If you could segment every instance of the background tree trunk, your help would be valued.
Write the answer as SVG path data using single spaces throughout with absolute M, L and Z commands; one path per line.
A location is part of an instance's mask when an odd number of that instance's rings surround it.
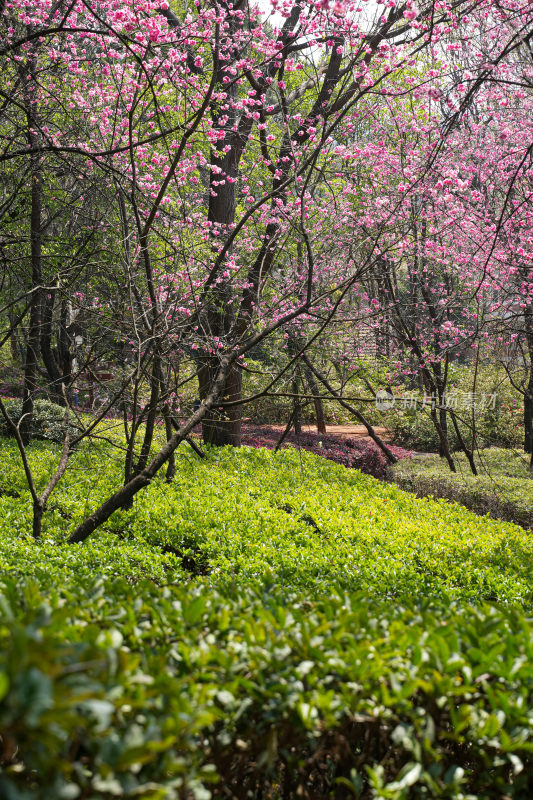
M 205 443 L 217 446 L 231 445 L 237 447 L 241 445 L 242 413 L 242 407 L 239 403 L 225 408 L 218 406 L 209 410 L 205 415 L 202 421 L 202 435 Z M 221 401 L 234 402 L 240 400 L 242 396 L 242 371 L 238 365 L 232 365 L 225 383 Z M 200 370 L 199 377 L 200 396 L 203 401 L 208 395 L 211 389 L 213 381 L 220 367 L 218 359 L 214 358 L 205 362 Z
M 35 395 L 37 390 L 38 360 L 41 326 L 41 295 L 42 275 L 42 249 L 41 226 L 42 204 L 42 175 L 39 153 L 33 153 L 30 164 L 31 200 L 30 220 L 31 300 L 29 326 L 25 360 L 22 416 L 20 431 L 23 444 L 27 445 L 30 440 Z M 28 139 L 31 149 L 36 149 L 38 144 L 34 130 L 34 115 L 31 106 L 32 100 L 27 100 L 27 109 Z M 35 65 L 31 62 L 30 69 L 30 77 L 34 74 Z
M 533 314 L 526 309 L 524 315 L 527 344 L 527 348 L 529 356 L 529 373 L 527 385 L 525 386 L 523 406 L 524 434 L 524 452 L 532 454 L 532 466 L 533 464 Z

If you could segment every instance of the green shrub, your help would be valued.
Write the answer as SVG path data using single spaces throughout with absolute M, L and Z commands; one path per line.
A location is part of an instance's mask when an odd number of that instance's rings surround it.
M 533 792 L 533 751 L 531 709 L 533 702 L 533 642 L 531 621 L 517 610 L 445 604 L 415 608 L 371 602 L 364 596 L 333 595 L 317 603 L 297 595 L 259 593 L 243 588 L 230 596 L 202 587 L 181 588 L 99 581 L 73 593 L 58 590 L 42 594 L 33 583 L 5 583 L 0 600 L 0 795 L 7 800 L 162 798 L 356 797 L 395 800 L 431 798 L 527 799 Z
M 392 439 L 394 443 L 406 448 L 426 452 L 437 452 L 439 448 L 439 438 L 427 408 L 422 408 L 423 395 L 419 395 L 418 409 L 403 408 L 399 405 L 384 415 L 384 423 L 392 434 Z M 486 409 L 476 415 L 476 439 L 478 446 L 501 446 L 505 447 L 520 446 L 523 438 L 523 432 L 519 423 L 520 411 L 518 404 L 513 406 L 502 405 Z M 464 440 L 470 447 L 472 438 L 472 429 L 468 412 L 460 411 L 459 429 Z M 451 451 L 457 451 L 461 448 L 451 419 L 448 414 L 448 437 Z
M 471 415 L 471 407 L 466 408 L 462 407 L 470 392 L 478 406 L 475 410 L 475 419 L 477 442 L 478 446 L 492 446 L 509 447 L 520 446 L 523 441 L 523 430 L 521 417 L 522 399 L 510 384 L 504 368 L 493 364 L 481 364 L 476 373 L 473 366 L 456 367 L 450 368 L 449 383 L 449 396 L 454 395 L 459 402 L 457 411 L 460 430 L 466 442 L 470 443 L 472 438 Z M 394 440 L 399 444 L 430 452 L 437 452 L 439 448 L 439 441 L 428 411 L 404 409 L 398 403 L 396 408 L 386 415 L 386 424 L 394 431 Z M 448 418 L 448 424 L 450 443 L 453 450 L 459 450 L 459 444 L 452 421 Z
M 529 529 L 533 529 L 533 472 L 529 467 L 529 456 L 507 449 L 490 448 L 476 453 L 476 461 L 479 475 L 473 476 L 464 454 L 454 454 L 457 472 L 451 473 L 446 462 L 437 456 L 431 456 L 401 461 L 390 470 L 390 477 L 402 488 L 416 493 L 418 497 L 430 496 L 449 499 L 458 502 L 477 513 L 508 520 Z
M 31 431 L 31 438 L 59 443 L 63 442 L 64 436 L 64 422 L 65 408 L 46 400 L 36 400 L 34 404 Z M 5 401 L 6 410 L 12 422 L 19 424 L 22 414 L 22 401 L 14 399 Z M 3 417 L 0 417 L 0 436 L 10 437 L 14 435 Z M 78 434 L 79 430 L 70 415 L 68 426 L 71 439 Z
M 394 443 L 406 448 L 426 452 L 437 452 L 439 448 L 439 438 L 428 410 L 419 408 L 417 409 L 405 409 L 395 408 L 387 413 L 386 424 L 392 435 L 392 439 Z M 455 451 L 458 447 L 458 441 L 450 419 L 449 421 L 448 437 L 451 451 Z
M 0 535 L 3 546 L 1 567 L 14 575 L 37 575 L 42 583 L 69 582 L 69 573 L 90 569 L 137 579 L 142 572 L 163 584 L 172 579 L 172 564 L 214 584 L 239 582 L 306 590 L 311 597 L 329 593 L 332 586 L 345 591 L 361 590 L 400 599 L 445 593 L 474 600 L 485 598 L 529 605 L 532 595 L 533 541 L 523 530 L 508 523 L 477 517 L 459 505 L 429 499 L 419 500 L 411 494 L 307 452 L 225 448 L 208 451 L 205 459 L 198 459 L 186 445 L 177 452 L 177 478 L 168 485 L 161 476 L 137 496 L 132 510 L 118 512 L 82 547 L 64 547 L 65 536 L 122 481 L 112 448 L 87 446 L 74 453 L 69 471 L 54 493 L 45 521 L 43 542 L 36 547 L 31 538 L 31 504 L 15 443 L 4 442 L 0 447 L 4 470 L 0 483 Z M 37 442 L 28 454 L 39 486 L 47 481 L 51 446 Z M 127 561 L 136 550 L 143 564 Z M 160 557 L 174 556 L 174 561 L 162 564 Z M 183 580 L 183 571 L 177 571 L 176 580 Z
M 112 446 L 88 442 L 73 454 L 71 468 L 55 492 L 41 543 L 31 539 L 31 505 L 15 443 L 6 439 L 0 443 L 0 709 L 0 797 L 5 800 L 110 800 L 123 797 L 147 800 L 308 797 L 473 800 L 525 800 L 533 793 L 533 642 L 530 610 L 533 549 L 531 537 L 514 525 L 476 517 L 458 505 L 422 499 L 309 453 L 222 448 L 199 460 L 186 445 L 177 451 L 177 480 L 169 485 L 158 479 L 84 545 L 66 546 L 65 535 L 122 481 Z M 37 441 L 28 451 L 38 486 L 44 484 L 59 446 Z M 499 606 L 482 603 L 483 598 L 503 600 Z

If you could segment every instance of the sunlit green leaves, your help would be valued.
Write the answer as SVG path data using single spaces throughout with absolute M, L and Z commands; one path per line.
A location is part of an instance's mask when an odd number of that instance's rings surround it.
M 176 483 L 158 481 L 81 547 L 64 543 L 68 530 L 121 480 L 110 447 L 75 452 L 71 470 L 58 488 L 42 543 L 31 539 L 29 498 L 13 444 L 3 441 L 0 507 L 0 737 L 0 796 L 17 800 L 141 797 L 151 800 L 222 797 L 222 787 L 236 795 L 280 797 L 287 773 L 295 777 L 285 794 L 295 798 L 312 792 L 394 800 L 529 797 L 533 770 L 533 636 L 530 616 L 532 547 L 528 534 L 513 525 L 480 519 L 458 506 L 416 497 L 308 453 L 221 449 L 199 461 L 185 446 L 179 450 Z M 37 443 L 29 448 L 38 480 L 45 478 L 51 446 Z M 482 604 L 485 596 L 498 597 L 499 606 Z
M 296 776 L 290 797 L 299 796 L 320 781 L 326 793 L 344 787 L 347 795 L 405 800 L 409 798 L 528 797 L 532 767 L 533 639 L 530 618 L 510 608 L 423 604 L 401 606 L 359 595 L 341 595 L 312 602 L 303 593 L 264 592 L 243 587 L 224 594 L 203 584 L 160 588 L 150 581 L 133 586 L 121 580 L 101 581 L 44 597 L 32 583 L 4 584 L 0 618 L 0 674 L 6 676 L 0 714 L 3 743 L 0 787 L 6 797 L 18 786 L 32 800 L 57 796 L 74 797 L 74 786 L 87 797 L 177 797 L 192 783 L 221 797 L 217 782 L 232 790 L 279 792 L 286 769 Z

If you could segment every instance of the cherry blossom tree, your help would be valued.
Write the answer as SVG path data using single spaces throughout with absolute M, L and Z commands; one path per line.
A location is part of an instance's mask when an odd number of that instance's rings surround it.
M 276 3 L 276 21 L 269 22 L 249 3 L 200 2 L 188 9 L 153 0 L 25 4 L 16 0 L 2 6 L 3 42 L 0 53 L 7 78 L 3 92 L 1 161 L 14 177 L 19 172 L 29 187 L 28 313 L 25 401 L 28 420 L 37 386 L 38 340 L 49 327 L 49 291 L 43 271 L 43 201 L 53 193 L 51 175 L 60 159 L 96 190 L 89 200 L 91 237 L 83 253 L 84 287 L 71 276 L 53 287 L 89 325 L 96 339 L 101 326 L 113 336 L 100 337 L 104 348 L 122 348 L 128 359 L 132 406 L 124 406 L 127 449 L 124 485 L 72 533 L 72 542 L 84 539 L 152 479 L 195 425 L 201 421 L 206 442 L 239 444 L 242 409 L 242 361 L 246 353 L 281 330 L 297 330 L 278 381 L 350 303 L 366 278 L 390 294 L 383 266 L 415 247 L 420 264 L 435 242 L 424 215 L 411 213 L 417 198 L 438 190 L 434 165 L 457 121 L 494 74 L 491 64 L 504 65 L 528 41 L 528 3 L 459 2 L 389 3 L 370 9 L 355 2 Z M 386 103 L 402 96 L 419 112 L 421 145 L 410 137 L 407 154 L 405 128 L 413 128 L 414 112 L 399 118 L 395 148 L 372 136 Z M 454 88 L 452 54 L 462 36 L 471 50 L 488 41 L 465 92 Z M 198 380 L 200 406 L 179 423 L 180 394 L 185 384 Z M 151 451 L 156 422 L 163 415 L 168 439 L 154 458 Z M 448 118 L 437 120 L 423 108 L 449 98 Z M 379 319 L 380 299 L 373 297 L 364 313 Z M 73 391 L 76 375 L 65 369 L 66 395 Z M 441 213 L 440 199 L 433 197 L 434 217 Z M 368 138 L 363 148 L 356 144 L 361 130 Z

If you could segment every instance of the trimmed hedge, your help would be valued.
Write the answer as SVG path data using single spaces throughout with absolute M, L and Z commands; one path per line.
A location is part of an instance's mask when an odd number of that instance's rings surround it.
M 529 467 L 529 455 L 507 449 L 491 448 L 476 452 L 476 462 L 479 473 L 476 477 L 471 473 L 466 457 L 460 453 L 454 456 L 458 472 L 451 473 L 446 462 L 437 456 L 431 456 L 402 461 L 389 470 L 389 474 L 393 481 L 403 489 L 414 492 L 419 497 L 430 496 L 449 499 L 460 503 L 476 513 L 510 521 L 533 531 L 533 472 Z
M 110 445 L 85 444 L 73 455 L 71 468 L 54 495 L 43 541 L 30 539 L 30 503 L 14 442 L 0 442 L 4 470 L 0 479 L 0 795 L 3 800 L 192 800 L 311 798 L 414 800 L 525 800 L 533 794 L 533 629 L 530 615 L 533 542 L 519 527 L 476 517 L 459 506 L 416 497 L 307 452 L 223 448 L 198 460 L 187 447 L 179 448 L 177 480 L 169 486 L 159 479 L 137 497 L 133 510 L 115 515 L 108 526 L 83 545 L 66 546 L 65 534 L 100 500 L 121 480 Z M 28 450 L 38 485 L 44 483 L 60 448 L 36 441 Z M 500 605 L 481 603 L 483 597 L 502 600 Z
M 533 641 L 531 619 L 516 609 L 445 604 L 412 608 L 368 601 L 364 595 L 336 596 L 313 603 L 303 596 L 240 589 L 229 596 L 200 586 L 158 588 L 151 582 L 132 587 L 123 581 L 97 581 L 71 592 L 41 592 L 35 583 L 4 582 L 0 599 L 0 796 L 5 800 L 156 798 L 349 798 L 489 800 L 509 798 L 524 800 L 533 794 Z
M 532 597 L 533 541 L 522 529 L 508 523 L 479 518 L 460 506 L 430 499 L 417 500 L 413 495 L 309 453 L 289 449 L 277 454 L 261 449 L 216 448 L 200 461 L 187 446 L 179 450 L 177 475 L 171 485 L 159 479 L 137 496 L 133 509 L 114 514 L 106 527 L 81 547 L 64 547 L 64 536 L 121 480 L 110 449 L 83 448 L 73 456 L 72 467 L 52 497 L 43 543 L 36 547 L 31 538 L 31 506 L 15 446 L 0 446 L 5 469 L 0 490 L 19 491 L 20 497 L 0 496 L 0 539 L 5 543 L 0 566 L 13 575 L 35 575 L 45 585 L 77 579 L 76 574 L 121 574 L 135 580 L 144 575 L 162 583 L 200 575 L 213 584 L 253 583 L 307 591 L 312 596 L 330 593 L 332 586 L 341 591 L 361 590 L 398 599 L 444 594 L 476 600 L 498 600 L 530 606 Z M 30 452 L 38 482 L 45 483 L 51 449 L 37 442 Z

